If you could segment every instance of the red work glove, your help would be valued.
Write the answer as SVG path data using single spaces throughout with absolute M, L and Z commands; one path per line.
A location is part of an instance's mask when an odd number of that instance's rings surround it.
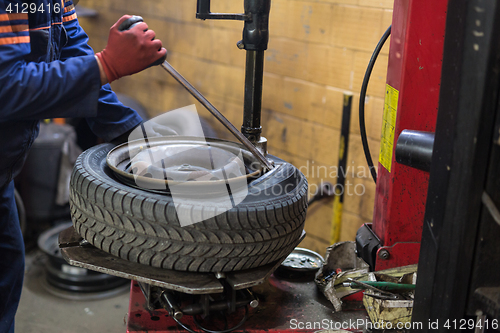
M 118 27 L 123 22 L 133 16 L 126 15 L 121 18 L 111 27 L 107 45 L 104 50 L 96 54 L 110 83 L 116 79 L 142 71 L 159 59 L 165 56 L 167 51 L 163 48 L 160 40 L 155 39 L 155 32 L 152 30 L 148 30 L 148 25 L 142 21 L 128 30 L 119 31 Z

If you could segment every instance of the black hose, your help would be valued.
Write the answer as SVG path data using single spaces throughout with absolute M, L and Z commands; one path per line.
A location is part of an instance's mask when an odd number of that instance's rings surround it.
M 177 324 L 190 333 L 199 333 L 195 331 L 190 328 L 189 326 L 185 325 L 176 318 L 173 315 L 172 317 L 177 323 Z
M 368 165 L 373 179 L 376 184 L 377 181 L 377 173 L 374 165 L 372 160 L 367 138 L 365 120 L 365 101 L 367 89 L 370 78 L 372 72 L 377 59 L 380 52 L 391 33 L 391 26 L 389 26 L 380 40 L 377 45 L 373 53 L 367 68 L 364 78 L 360 94 L 359 109 L 359 114 L 360 132 L 363 148 L 365 154 L 366 160 Z
M 248 318 L 249 313 L 248 308 L 248 306 L 246 306 L 245 309 L 245 315 L 241 321 L 235 326 L 233 328 L 222 330 L 224 331 L 215 331 L 207 329 L 202 326 L 201 325 L 196 318 L 196 316 L 193 316 L 193 319 L 198 328 L 207 333 L 228 333 L 233 331 L 239 328 L 245 323 Z
M 248 318 L 249 314 L 248 306 L 246 306 L 245 309 L 245 314 L 243 318 L 237 325 L 232 328 L 227 329 L 227 319 L 225 316 L 225 329 L 221 331 L 214 331 L 204 328 L 199 322 L 196 318 L 196 316 L 193 316 L 193 320 L 197 327 L 203 331 L 203 332 L 210 333 L 228 333 L 233 331 L 239 328 L 245 323 Z M 190 333 L 200 333 L 196 331 L 195 331 L 188 326 L 179 321 L 175 316 L 171 316 L 177 324 Z

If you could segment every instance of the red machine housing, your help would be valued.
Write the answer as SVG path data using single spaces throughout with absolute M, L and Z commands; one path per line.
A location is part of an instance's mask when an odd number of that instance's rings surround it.
M 379 270 L 412 264 L 416 264 L 418 260 L 427 193 L 429 173 L 399 164 L 395 161 L 395 147 L 400 133 L 405 129 L 434 132 L 438 109 L 446 15 L 448 1 L 416 0 L 395 0 L 394 7 L 387 79 L 387 85 L 399 92 L 395 126 L 393 134 L 392 159 L 389 171 L 383 164 L 379 162 L 375 202 L 372 229 L 379 239 L 382 247 L 378 249 L 375 270 Z M 390 97 L 388 91 L 386 98 L 386 106 Z
M 355 333 L 363 332 L 367 317 L 364 309 L 356 308 L 340 312 L 332 313 L 330 301 L 323 297 L 317 297 L 318 293 L 315 283 L 310 279 L 300 279 L 293 281 L 278 278 L 273 275 L 266 283 L 253 288 L 253 292 L 262 300 L 261 304 L 255 309 L 250 310 L 248 319 L 242 327 L 234 332 L 261 333 L 303 333 L 321 330 L 332 330 L 343 329 Z M 132 281 L 126 333 L 181 333 L 186 331 L 178 325 L 166 310 L 149 310 L 144 295 L 136 282 Z M 244 315 L 245 310 L 241 309 L 227 318 L 229 327 L 234 327 Z M 202 332 L 195 326 L 192 316 L 184 316 L 180 321 L 197 331 Z

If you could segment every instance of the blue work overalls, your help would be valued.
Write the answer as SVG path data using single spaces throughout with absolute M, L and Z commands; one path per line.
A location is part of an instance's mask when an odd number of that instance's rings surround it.
M 92 130 L 100 137 L 109 141 L 137 126 L 142 120 L 135 111 L 122 105 L 111 90 L 109 84 L 101 87 L 99 70 L 93 51 L 88 45 L 88 37 L 79 25 L 72 1 L 58 0 L 0 0 L 0 333 L 14 332 L 14 318 L 20 298 L 24 271 L 24 247 L 14 200 L 14 187 L 12 179 L 18 174 L 25 160 L 27 152 L 38 133 L 40 120 L 48 118 L 66 118 L 79 117 L 86 118 Z

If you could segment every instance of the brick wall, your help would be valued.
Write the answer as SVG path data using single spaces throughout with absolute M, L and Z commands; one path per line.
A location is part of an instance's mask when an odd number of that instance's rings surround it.
M 368 61 L 375 46 L 392 19 L 392 0 L 272 0 L 269 49 L 266 53 L 263 106 L 263 135 L 268 138 L 270 152 L 296 165 L 306 174 L 311 185 L 327 180 L 335 184 L 335 172 L 331 167 L 337 165 L 341 118 L 344 92 L 354 93 L 354 102 L 348 158 L 348 171 L 341 240 L 353 240 L 357 229 L 363 223 L 372 219 L 375 186 L 367 170 L 360 138 L 357 112 L 360 89 Z M 196 0 L 82 0 L 79 5 L 95 9 L 100 13 L 98 19 L 80 18 L 81 24 L 90 36 L 92 45 L 97 52 L 105 46 L 109 27 L 123 14 L 136 14 L 142 16 L 168 49 L 170 63 L 191 82 L 239 129 L 242 121 L 245 52 L 236 48 L 236 42 L 240 40 L 243 26 L 242 22 L 228 21 L 201 21 L 195 19 Z M 152 116 L 177 108 L 195 103 L 194 99 L 160 68 L 152 68 L 132 77 L 123 78 L 113 83 L 113 88 L 137 99 L 147 107 Z M 374 161 L 378 160 L 379 144 L 383 110 L 388 48 L 388 42 L 373 72 L 366 102 L 367 131 Z M 301 245 L 322 253 L 329 244 L 332 212 L 332 202 L 324 202 L 310 207 L 306 224 L 307 238 Z M 213 12 L 243 12 L 243 0 L 212 0 Z M 198 111 L 205 116 L 209 114 L 198 104 Z M 363 195 L 359 196 L 354 193 L 355 188 L 359 193 L 364 189 Z

